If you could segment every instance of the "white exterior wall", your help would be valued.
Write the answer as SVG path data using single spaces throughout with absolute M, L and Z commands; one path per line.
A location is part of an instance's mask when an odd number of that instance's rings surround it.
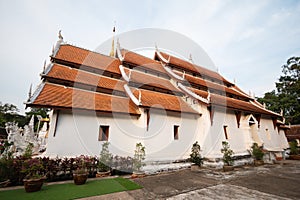
M 248 154 L 247 148 L 249 150 L 253 142 L 250 131 L 249 125 L 246 126 L 245 123 L 246 117 L 242 116 L 239 129 L 237 124 L 236 117 L 233 111 L 227 111 L 223 110 L 217 110 L 214 112 L 213 123 L 211 127 L 210 115 L 209 111 L 204 112 L 203 116 L 202 116 L 201 120 L 205 120 L 205 123 L 200 123 L 206 126 L 205 130 L 202 134 L 202 137 L 199 137 L 200 143 L 202 148 L 204 157 L 213 158 L 218 158 L 222 157 L 221 151 L 222 145 L 222 141 L 227 141 L 230 145 L 231 149 L 234 151 L 235 155 L 243 155 Z M 227 133 L 228 139 L 226 139 L 224 130 L 224 126 L 227 126 Z
M 111 116 L 107 115 L 101 116 L 96 116 L 93 114 L 76 114 L 68 112 L 60 112 L 58 117 L 56 129 L 54 137 L 54 125 L 57 114 L 55 111 L 52 119 L 51 128 L 48 140 L 47 150 L 44 155 L 52 157 L 87 155 L 99 155 L 102 146 L 102 142 L 98 141 L 99 125 L 109 125 L 109 135 L 110 149 L 113 154 L 121 156 L 133 156 L 136 142 L 142 142 L 146 147 L 146 158 L 148 161 L 169 160 L 175 160 L 189 157 L 191 147 L 194 142 L 193 138 L 196 138 L 195 134 L 198 132 L 197 128 L 197 124 L 199 116 L 188 114 L 172 113 L 162 110 L 150 109 L 150 122 L 148 132 L 146 129 L 146 116 L 141 108 L 142 114 L 140 117 L 125 115 L 117 115 Z M 174 125 L 179 125 L 179 139 L 174 141 Z
M 236 117 L 233 111 L 216 110 L 214 113 L 213 123 L 211 126 L 210 113 L 205 105 L 198 105 L 198 108 L 202 115 L 186 114 L 182 113 L 168 112 L 164 110 L 154 109 L 150 109 L 150 113 L 149 130 L 146 129 L 147 117 L 145 110 L 141 108 L 141 117 L 119 114 L 108 114 L 96 115 L 95 113 L 89 114 L 78 113 L 78 114 L 65 111 L 60 111 L 58 118 L 56 111 L 52 116 L 47 149 L 44 155 L 54 157 L 86 155 L 99 155 L 103 142 L 98 141 L 99 128 L 101 124 L 109 126 L 109 134 L 110 150 L 114 155 L 125 156 L 133 156 L 136 143 L 141 142 L 146 146 L 146 161 L 173 161 L 188 158 L 191 150 L 192 144 L 197 140 L 201 147 L 201 153 L 203 157 L 212 158 L 221 158 L 222 141 L 226 140 L 223 126 L 227 125 L 228 142 L 235 155 L 246 155 L 253 142 L 257 142 L 261 141 L 266 149 L 274 151 L 281 151 L 289 146 L 282 130 L 278 133 L 277 127 L 275 131 L 271 118 L 261 118 L 259 129 L 257 120 L 250 128 L 249 121 L 250 116 L 242 114 L 239 129 L 237 124 Z M 174 125 L 179 126 L 179 140 L 174 140 Z M 57 122 L 54 138 L 54 130 L 56 118 Z M 265 132 L 267 128 L 269 133 Z
M 270 151 L 281 151 L 289 147 L 288 143 L 283 131 L 281 129 L 278 133 L 278 127 L 274 128 L 272 119 L 270 118 L 262 118 L 261 121 L 259 131 L 259 137 L 262 139 L 264 148 Z

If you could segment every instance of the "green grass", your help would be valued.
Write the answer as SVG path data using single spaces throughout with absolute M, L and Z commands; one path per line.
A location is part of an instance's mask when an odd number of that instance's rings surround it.
M 122 178 L 118 176 L 117 178 L 88 181 L 83 185 L 75 185 L 74 183 L 58 184 L 50 185 L 46 186 L 44 185 L 40 191 L 31 193 L 26 193 L 24 188 L 15 190 L 0 191 L 0 199 L 3 200 L 28 199 L 33 200 L 35 199 L 40 200 L 44 199 L 45 200 L 57 200 L 64 199 L 62 200 L 81 198 L 106 194 L 111 193 L 138 189 L 143 188 L 135 183 L 127 179 Z

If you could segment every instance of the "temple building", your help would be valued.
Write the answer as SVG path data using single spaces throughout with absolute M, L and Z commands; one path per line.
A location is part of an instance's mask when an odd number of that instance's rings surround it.
M 284 132 L 283 116 L 268 110 L 251 96 L 242 91 L 237 85 L 227 80 L 217 72 L 195 64 L 191 61 L 182 59 L 161 51 L 157 47 L 153 59 L 135 53 L 117 44 L 115 51 L 108 56 L 65 43 L 61 34 L 51 56 L 51 63 L 45 67 L 41 75 L 42 82 L 25 104 L 29 107 L 40 107 L 51 108 L 50 127 L 48 134 L 47 148 L 43 155 L 53 157 L 88 155 L 99 155 L 103 141 L 109 141 L 112 153 L 121 156 L 133 156 L 136 143 L 142 142 L 146 149 L 146 161 L 174 161 L 188 158 L 193 144 L 196 140 L 200 143 L 202 156 L 212 160 L 221 158 L 222 141 L 228 141 L 236 156 L 248 156 L 251 145 L 255 142 L 259 144 L 274 157 L 282 157 L 284 151 L 289 147 Z

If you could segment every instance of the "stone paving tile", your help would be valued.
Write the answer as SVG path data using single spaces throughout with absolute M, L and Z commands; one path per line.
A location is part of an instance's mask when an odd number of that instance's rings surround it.
M 275 200 L 273 199 L 282 200 L 291 200 L 288 198 L 280 197 L 275 195 L 264 193 L 256 190 L 252 190 L 247 188 L 228 184 L 229 185 L 220 184 L 219 185 L 208 187 L 203 189 L 197 190 L 167 198 L 167 200 L 192 200 L 196 199 L 211 200 L 230 200 L 234 199 L 243 200 L 252 200 L 250 199 L 257 200 L 257 199 L 264 200 Z

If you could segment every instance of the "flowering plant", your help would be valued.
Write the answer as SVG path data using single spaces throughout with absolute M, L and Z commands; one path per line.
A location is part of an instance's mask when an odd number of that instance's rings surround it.
M 23 161 L 21 173 L 23 173 L 24 174 L 26 179 L 31 179 L 42 178 L 44 175 L 44 169 L 42 161 L 40 158 L 30 158 L 32 159 L 27 159 Z
M 88 172 L 88 168 L 90 165 L 91 160 L 90 159 L 88 156 L 81 155 L 81 156 L 75 158 L 74 161 L 73 165 L 77 167 L 76 171 L 75 169 L 74 172 L 74 173 L 79 174 L 87 174 Z

